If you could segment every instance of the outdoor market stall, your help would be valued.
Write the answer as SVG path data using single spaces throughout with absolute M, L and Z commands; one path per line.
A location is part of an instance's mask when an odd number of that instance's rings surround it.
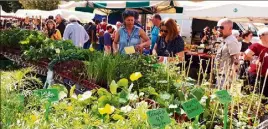
M 268 16 L 266 12 L 268 12 L 268 2 L 266 1 L 204 1 L 200 2 L 182 1 L 180 6 L 184 7 L 184 11 L 183 14 L 190 17 L 194 18 L 210 20 L 214 21 L 218 21 L 220 19 L 224 18 L 228 18 L 235 22 L 243 22 L 264 23 L 268 23 Z

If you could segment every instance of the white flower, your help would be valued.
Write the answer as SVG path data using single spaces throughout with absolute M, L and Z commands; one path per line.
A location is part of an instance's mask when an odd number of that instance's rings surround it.
M 19 120 L 17 120 L 17 124 L 19 125 L 21 121 Z
M 239 121 L 238 123 L 237 121 L 236 127 L 240 127 L 244 124 L 243 123 Z
M 144 94 L 144 92 L 140 92 L 139 95 L 139 96 L 143 96 Z
M 87 92 L 83 93 L 81 98 L 79 98 L 79 101 L 83 101 L 91 97 L 92 93 L 91 91 L 85 91 Z
M 76 99 L 78 98 L 76 94 L 74 94 L 70 97 Z
M 148 107 L 148 103 L 144 101 L 140 101 L 142 102 L 136 103 L 136 108 L 140 108 L 138 107 L 143 106 Z
M 186 114 L 186 113 L 181 107 L 181 114 Z
M 206 82 L 201 85 L 203 85 L 207 86 L 211 84 L 210 82 Z
M 200 103 L 205 103 L 208 98 L 207 96 L 203 96 L 200 101 Z
M 163 83 L 168 83 L 168 81 L 166 80 L 161 80 L 157 82 L 160 83 L 165 84 Z
M 124 107 L 121 107 L 120 111 L 121 109 L 121 113 L 122 112 L 126 113 L 131 111 L 132 109 L 132 107 L 128 105 Z
M 128 97 L 129 100 L 132 101 L 137 100 L 138 96 L 139 95 L 134 94 L 130 94 Z
M 215 125 L 214 129 L 222 129 L 222 127 L 221 126 Z
M 128 90 L 130 93 L 132 89 L 134 84 L 132 82 L 131 85 L 130 85 Z
M 177 104 L 173 105 L 174 104 L 170 104 L 169 107 L 170 108 L 174 109 L 178 108 Z
M 58 49 L 55 49 L 56 53 L 59 54 L 60 53 L 60 49 L 56 48 Z
M 166 93 L 162 94 L 160 94 L 160 98 L 164 100 L 168 100 L 171 96 L 170 94 Z
M 51 45 L 51 49 L 54 49 L 54 45 Z
M 66 96 L 67 98 L 67 94 L 63 91 L 62 90 L 59 94 L 59 100 L 61 100 L 65 98 Z
M 214 94 L 210 95 L 210 96 L 212 100 L 216 98 L 216 96 L 217 95 Z

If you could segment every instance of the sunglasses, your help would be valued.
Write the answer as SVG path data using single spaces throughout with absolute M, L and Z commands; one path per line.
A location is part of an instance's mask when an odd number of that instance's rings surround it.
M 168 33 L 168 31 L 166 30 L 159 30 L 162 32 Z
M 224 26 L 216 26 L 216 29 L 220 29 L 223 30 L 224 28 Z

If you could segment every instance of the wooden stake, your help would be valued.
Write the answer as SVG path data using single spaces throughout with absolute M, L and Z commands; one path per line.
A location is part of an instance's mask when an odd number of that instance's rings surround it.
M 266 74 L 265 77 L 262 88 L 261 94 L 258 105 L 256 113 L 256 116 L 254 122 L 254 126 L 256 123 L 256 122 L 258 115 L 259 110 L 261 103 L 262 98 L 265 87 L 265 82 L 266 84 L 268 74 L 268 70 L 266 70 Z
M 201 85 L 202 84 L 203 84 L 207 75 L 208 68 L 210 60 L 210 57 L 209 60 L 206 61 L 206 68 L 204 74 L 203 72 L 203 77 Z
M 210 77 L 209 81 L 210 79 L 209 83 L 210 81 L 210 86 L 208 87 L 212 88 L 212 85 L 213 81 L 212 83 L 213 79 L 212 81 L 213 77 L 213 70 L 214 58 L 212 56 L 211 65 Z
M 254 86 L 252 97 L 250 101 L 250 103 L 247 114 L 251 113 L 250 112 L 251 107 L 252 105 L 252 101 L 253 101 L 256 89 L 258 80 L 259 78 L 258 79 L 260 71 L 260 66 L 259 64 L 257 74 Z
M 187 71 L 187 76 L 185 77 L 188 77 L 190 68 L 191 67 L 192 59 L 193 55 L 192 54 L 190 60 Z
M 199 57 L 200 61 L 200 64 L 198 76 L 198 81 L 197 83 L 200 87 L 200 78 L 202 66 L 202 60 L 204 59 L 200 59 L 200 55 Z

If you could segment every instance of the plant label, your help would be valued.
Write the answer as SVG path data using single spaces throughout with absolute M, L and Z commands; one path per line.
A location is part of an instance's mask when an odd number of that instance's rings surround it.
M 191 119 L 199 115 L 204 112 L 204 110 L 202 106 L 198 101 L 196 98 L 194 98 L 182 104 L 183 108 L 186 113 L 188 117 L 189 118 Z
M 126 54 L 131 54 L 135 53 L 135 49 L 134 46 L 128 46 L 130 47 L 125 47 L 124 49 Z
M 202 96 L 203 96 L 205 91 L 203 90 L 205 89 L 200 88 L 196 88 L 192 90 L 191 93 L 198 99 L 196 100 L 201 100 Z
M 34 93 L 42 99 L 47 99 L 51 101 L 51 102 L 56 101 L 60 100 L 59 99 L 59 94 L 57 89 L 42 89 L 38 90 L 35 90 Z
M 18 110 L 21 111 L 24 109 L 24 102 L 25 100 L 24 95 L 19 94 L 17 97 L 19 101 L 19 105 Z
M 168 124 L 171 122 L 170 117 L 169 117 L 167 112 L 165 108 L 161 108 L 159 109 L 151 110 L 147 111 L 146 115 L 147 114 L 149 124 L 154 128 L 158 127 L 163 128 Z
M 230 102 L 232 101 L 230 100 L 232 100 L 230 95 L 229 94 L 226 90 L 221 90 L 216 92 L 216 96 L 217 96 L 220 102 L 220 103 L 225 104 L 226 104 Z

